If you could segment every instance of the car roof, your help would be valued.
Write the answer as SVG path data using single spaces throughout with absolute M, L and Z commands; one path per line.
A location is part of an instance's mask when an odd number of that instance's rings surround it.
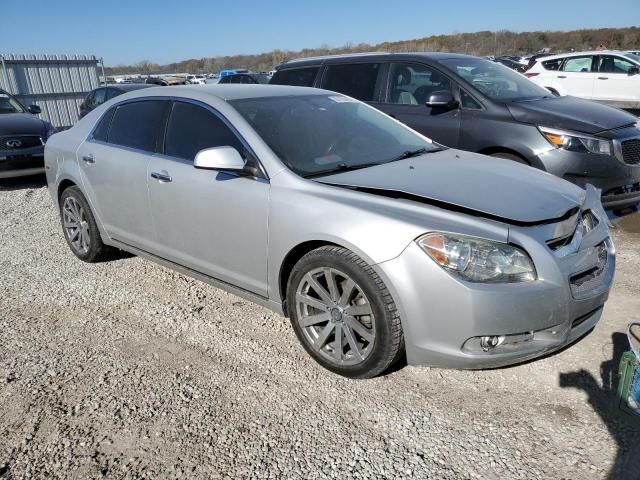
M 109 86 L 116 89 L 128 92 L 129 91 L 137 90 L 139 89 L 152 87 L 154 85 L 148 84 L 139 83 L 135 83 L 133 84 L 121 84 L 107 85 Z
M 262 84 L 208 84 L 204 85 L 184 85 L 164 87 L 150 86 L 152 89 L 141 92 L 134 92 L 127 95 L 130 98 L 144 97 L 148 96 L 159 97 L 179 97 L 190 98 L 195 95 L 199 96 L 206 95 L 226 101 L 242 99 L 273 97 L 314 95 L 336 95 L 336 93 L 325 90 L 308 87 Z
M 578 56 L 601 55 L 616 55 L 625 56 L 626 51 L 612 50 L 591 50 L 593 51 L 572 52 L 568 52 L 550 55 L 545 57 L 544 56 L 545 60 L 550 60 L 562 58 Z
M 446 59 L 461 58 L 480 58 L 475 56 L 444 52 L 425 52 L 403 53 L 375 52 L 364 52 L 366 53 L 345 54 L 311 57 L 292 59 L 276 67 L 277 70 L 295 67 L 337 63 L 341 63 L 347 60 L 359 60 L 364 59 L 374 61 L 386 61 L 395 59 L 416 60 L 432 60 L 437 61 Z

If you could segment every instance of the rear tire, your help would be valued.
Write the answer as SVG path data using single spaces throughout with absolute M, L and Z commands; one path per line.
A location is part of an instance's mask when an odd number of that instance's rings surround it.
M 349 378 L 371 378 L 383 373 L 404 356 L 404 343 L 400 317 L 390 292 L 372 267 L 351 251 L 337 246 L 325 246 L 312 251 L 301 258 L 293 269 L 289 277 L 287 289 L 287 308 L 294 331 L 305 349 L 314 360 L 327 369 Z
M 72 252 L 81 260 L 88 263 L 94 263 L 105 259 L 109 249 L 102 241 L 94 216 L 86 199 L 79 188 L 76 186 L 71 186 L 63 191 L 60 200 L 60 213 L 63 232 L 66 240 Z

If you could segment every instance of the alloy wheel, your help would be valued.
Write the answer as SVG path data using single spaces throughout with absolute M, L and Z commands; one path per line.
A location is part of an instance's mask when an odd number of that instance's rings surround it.
M 360 286 L 348 275 L 334 268 L 325 267 L 314 269 L 306 273 L 301 280 L 296 291 L 297 322 L 311 347 L 331 363 L 342 366 L 359 364 L 366 360 L 372 351 L 375 340 L 375 318 L 371 304 Z
M 80 254 L 87 254 L 90 248 L 90 239 L 89 224 L 84 210 L 80 203 L 73 197 L 67 197 L 64 202 L 62 207 L 63 219 L 63 228 L 68 239 L 73 248 Z

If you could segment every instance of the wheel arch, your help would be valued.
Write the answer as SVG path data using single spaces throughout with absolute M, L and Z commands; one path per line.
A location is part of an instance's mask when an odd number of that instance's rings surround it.
M 477 153 L 488 155 L 493 155 L 499 153 L 504 153 L 516 156 L 521 159 L 528 165 L 544 170 L 543 165 L 537 165 L 532 163 L 531 160 L 516 150 L 507 147 L 501 146 L 492 146 L 481 149 Z
M 57 200 L 59 205 L 60 201 L 62 195 L 65 190 L 73 186 L 77 186 L 77 183 L 70 179 L 66 178 L 61 181 L 58 185 L 57 190 Z

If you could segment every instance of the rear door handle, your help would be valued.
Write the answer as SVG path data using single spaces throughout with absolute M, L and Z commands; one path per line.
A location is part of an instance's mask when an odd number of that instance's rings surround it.
M 606 80 L 609 78 L 607 77 L 596 77 L 600 80 Z
M 91 164 L 95 163 L 95 160 L 93 154 L 85 154 L 87 155 L 83 155 L 82 160 L 87 163 L 91 163 Z
M 561 79 L 568 78 L 564 75 L 558 75 L 557 78 L 563 78 Z
M 169 175 L 167 171 L 162 171 L 160 172 L 153 172 L 151 173 L 151 177 L 157 180 L 161 183 L 165 183 L 172 182 L 172 177 Z

